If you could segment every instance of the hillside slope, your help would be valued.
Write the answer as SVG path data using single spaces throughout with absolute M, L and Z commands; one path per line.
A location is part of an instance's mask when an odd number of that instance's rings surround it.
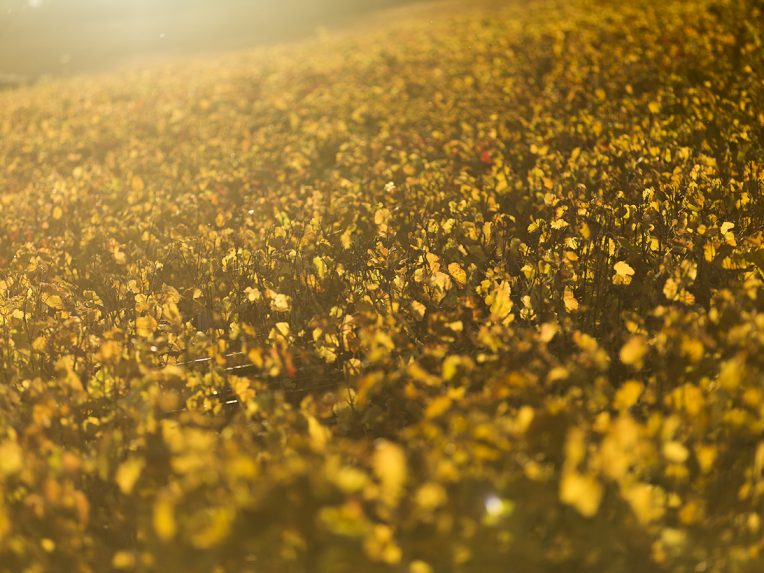
M 345 37 L 49 83 L 0 94 L 0 569 L 11 571 L 409 571 L 590 571 L 755 572 L 764 569 L 764 390 L 764 196 L 764 70 L 761 9 L 755 1 L 534 1 L 496 11 L 464 10 L 453 16 L 406 17 Z

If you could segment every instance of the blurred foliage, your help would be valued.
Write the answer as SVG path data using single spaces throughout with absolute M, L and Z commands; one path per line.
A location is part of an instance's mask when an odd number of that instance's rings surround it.
M 0 94 L 0 565 L 3 571 L 401 571 L 410 573 L 480 571 L 593 571 L 752 572 L 764 570 L 764 321 L 762 285 L 764 278 L 764 59 L 761 4 L 737 0 L 616 2 L 539 0 L 523 7 L 407 22 L 359 35 L 114 75 L 55 82 Z

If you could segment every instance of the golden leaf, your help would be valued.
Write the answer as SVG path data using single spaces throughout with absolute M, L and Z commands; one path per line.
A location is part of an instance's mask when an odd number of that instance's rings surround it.
M 42 300 L 48 307 L 59 310 L 63 309 L 63 302 L 60 296 L 55 294 L 43 293 L 42 296 Z
M 288 295 L 276 293 L 271 300 L 270 306 L 273 311 L 280 312 L 288 312 L 291 308 L 291 299 Z
M 440 262 L 439 264 L 440 257 L 431 252 L 426 252 L 425 258 L 432 273 L 437 273 L 440 269 Z
M 541 325 L 539 333 L 539 339 L 545 343 L 549 343 L 555 336 L 559 331 L 559 325 L 556 323 L 548 322 Z
M 263 297 L 259 289 L 255 287 L 246 287 L 244 292 L 249 302 L 254 302 L 259 300 Z M 199 298 L 202 294 L 199 289 L 195 289 L 194 294 L 194 299 Z
M 431 399 L 425 411 L 425 417 L 429 419 L 438 417 L 447 411 L 450 407 L 452 403 L 450 396 L 444 395 Z
M 632 336 L 622 347 L 619 353 L 619 357 L 622 363 L 633 367 L 637 369 L 641 369 L 643 364 L 643 359 L 648 349 L 645 339 L 641 336 Z
M 148 338 L 152 336 L 156 329 L 158 325 L 157 321 L 153 316 L 149 315 L 145 315 L 136 319 L 136 331 L 137 335 L 144 338 Z
M 122 550 L 118 551 L 113 555 L 111 564 L 114 569 L 134 569 L 136 562 L 136 558 L 134 552 Z
M 567 312 L 571 312 L 575 311 L 579 309 L 579 303 L 575 297 L 573 292 L 570 287 L 565 287 L 563 295 L 563 299 L 565 308 Z
M 326 265 L 322 257 L 316 256 L 313 259 L 314 268 L 315 267 L 319 278 L 322 279 L 326 276 L 327 269 Z
M 618 261 L 614 266 L 615 274 L 613 278 L 613 283 L 627 285 L 631 282 L 631 278 L 635 273 L 634 269 L 630 265 L 624 261 Z
M 171 539 L 175 536 L 177 527 L 174 512 L 174 506 L 167 498 L 160 497 L 155 502 L 153 510 L 153 524 L 154 530 L 159 538 L 166 541 Z
M 666 494 L 660 487 L 654 485 L 643 483 L 636 483 L 622 488 L 621 495 L 629 504 L 639 523 L 644 526 L 649 524 L 662 518 L 665 512 Z
M 311 446 L 314 451 L 322 451 L 331 437 L 331 433 L 329 429 L 322 425 L 314 416 L 306 415 L 308 423 L 308 433 L 310 440 Z
M 443 505 L 448 500 L 447 493 L 443 487 L 443 486 L 435 482 L 427 482 L 418 489 L 414 497 L 418 507 L 427 511 L 431 511 Z
M 448 266 L 448 271 L 451 276 L 459 287 L 465 287 L 467 280 L 467 275 L 463 268 L 459 264 L 455 263 L 450 263 Z
M 437 288 L 444 293 L 450 289 L 452 285 L 451 277 L 445 273 L 438 271 L 433 274 L 431 278 L 431 284 Z
M 598 511 L 601 501 L 603 493 L 603 487 L 595 477 L 589 474 L 583 474 L 573 470 L 567 470 L 563 472 L 560 484 L 560 501 L 575 508 L 579 513 L 585 517 L 593 517 Z
M 670 441 L 663 444 L 663 449 L 662 449 L 664 457 L 669 461 L 675 463 L 682 463 L 687 460 L 689 453 L 686 447 L 678 441 Z
M 248 358 L 253 365 L 258 368 L 263 368 L 264 363 L 261 351 L 257 348 L 251 348 L 247 354 Z
M 703 473 L 709 473 L 713 469 L 717 456 L 717 448 L 712 445 L 702 444 L 696 447 L 695 454 L 699 467 Z
M 666 280 L 663 289 L 663 293 L 666 298 L 670 300 L 676 300 L 677 295 L 679 290 L 679 286 L 674 279 L 670 278 Z
M 490 306 L 490 311 L 493 319 L 501 321 L 509 317 L 513 307 L 513 303 L 510 297 L 511 292 L 511 288 L 508 281 L 503 281 L 498 285 L 486 299 L 486 301 Z
M 568 222 L 564 219 L 560 218 L 555 220 L 551 223 L 551 228 L 555 230 L 559 230 L 569 226 Z
M 131 493 L 135 484 L 139 478 L 145 465 L 145 461 L 141 458 L 130 457 L 117 468 L 115 477 L 115 481 L 119 487 L 123 494 L 127 495 Z
M 636 404 L 644 389 L 644 385 L 637 381 L 631 380 L 624 383 L 622 387 L 617 391 L 614 400 L 614 407 L 619 410 L 624 410 L 629 408 Z
M 385 440 L 381 440 L 377 443 L 372 460 L 372 467 L 381 484 L 383 498 L 390 503 L 395 503 L 402 493 L 407 477 L 407 465 L 405 452 L 400 446 L 392 442 Z
M 4 475 L 6 476 L 17 473 L 22 469 L 23 463 L 23 453 L 19 445 L 15 441 L 9 440 L 0 443 L 0 475 Z
M 341 245 L 343 249 L 347 250 L 351 248 L 352 244 L 352 233 L 351 229 L 347 229 L 347 230 L 343 232 L 340 238 Z

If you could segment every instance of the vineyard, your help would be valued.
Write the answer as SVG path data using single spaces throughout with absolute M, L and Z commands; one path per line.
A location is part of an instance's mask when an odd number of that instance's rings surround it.
M 443 10 L 399 10 L 389 23 L 286 45 L 172 61 L 0 91 L 0 572 L 182 571 L 187 572 L 451 572 L 756 573 L 764 568 L 764 9 L 756 0 L 655 1 L 535 0 Z

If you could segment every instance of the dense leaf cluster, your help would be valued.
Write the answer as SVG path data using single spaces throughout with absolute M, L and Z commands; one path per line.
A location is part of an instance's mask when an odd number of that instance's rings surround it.
M 54 82 L 0 94 L 0 566 L 10 571 L 410 571 L 576 571 L 754 572 L 764 570 L 764 293 L 764 60 L 762 8 L 755 1 L 634 2 L 538 0 L 519 7 L 408 21 L 354 36 L 115 75 Z

